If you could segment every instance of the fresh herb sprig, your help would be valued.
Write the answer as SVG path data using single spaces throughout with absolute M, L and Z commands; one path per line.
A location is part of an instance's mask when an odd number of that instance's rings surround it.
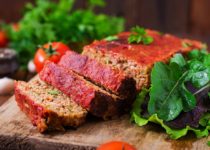
M 145 45 L 149 45 L 150 44 L 154 41 L 153 37 L 152 37 L 148 35 L 147 34 L 146 30 L 142 27 L 137 26 L 132 28 L 131 29 L 131 33 L 129 37 L 128 36 L 128 40 L 129 44 L 133 43 L 137 43 L 137 44 L 141 42 Z

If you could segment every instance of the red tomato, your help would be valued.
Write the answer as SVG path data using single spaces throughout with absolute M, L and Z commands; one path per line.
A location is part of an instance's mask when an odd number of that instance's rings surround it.
M 135 148 L 129 144 L 125 142 L 117 141 L 111 141 L 113 142 L 109 142 L 101 145 L 96 149 L 99 150 L 136 150 L 136 148 Z
M 1 47 L 6 47 L 8 43 L 8 39 L 6 33 L 4 31 L 0 30 L 0 47 L 3 48 Z
M 34 63 L 36 67 L 36 71 L 39 72 L 41 71 L 43 67 L 46 60 L 53 61 L 51 62 L 57 63 L 58 63 L 58 62 L 62 56 L 66 53 L 66 51 L 70 50 L 70 48 L 66 45 L 60 42 L 51 42 L 53 43 L 48 43 L 44 45 L 45 46 L 39 48 L 35 54 L 34 59 Z

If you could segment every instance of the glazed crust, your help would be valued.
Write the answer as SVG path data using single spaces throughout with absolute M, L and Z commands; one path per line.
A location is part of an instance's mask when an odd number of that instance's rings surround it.
M 131 44 L 128 43 L 128 38 L 131 32 L 124 32 L 117 35 L 119 39 L 112 41 L 101 40 L 99 41 L 95 41 L 91 44 L 84 47 L 82 54 L 87 56 L 100 62 L 101 63 L 105 64 L 122 71 L 129 77 L 134 78 L 136 82 L 137 91 L 140 91 L 142 87 L 148 87 L 150 83 L 150 75 L 151 69 L 155 62 L 160 62 L 158 61 L 166 62 L 176 53 L 186 53 L 194 49 L 200 49 L 204 46 L 201 42 L 193 40 L 185 39 L 181 39 L 177 37 L 173 36 L 169 34 L 160 34 L 159 32 L 151 30 L 146 30 L 148 35 L 152 36 L 154 40 L 151 44 L 147 45 L 143 45 L 142 43 L 136 44 L 137 43 Z M 188 43 L 189 46 L 183 46 L 183 43 Z

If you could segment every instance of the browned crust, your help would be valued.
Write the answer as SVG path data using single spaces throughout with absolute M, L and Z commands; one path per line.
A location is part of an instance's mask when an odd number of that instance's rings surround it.
M 138 44 L 128 44 L 128 38 L 131 33 L 127 32 L 121 33 L 117 35 L 119 39 L 112 41 L 101 40 L 99 41 L 95 41 L 91 44 L 84 47 L 82 54 L 115 68 L 125 72 L 126 75 L 135 79 L 136 81 L 136 87 L 138 92 L 144 86 L 149 86 L 150 80 L 149 82 L 150 76 L 150 71 L 154 63 L 159 61 L 166 62 L 176 53 L 186 53 L 194 49 L 200 49 L 205 46 L 201 42 L 193 40 L 185 39 L 181 39 L 172 35 L 168 34 L 160 34 L 159 32 L 152 30 L 146 30 L 148 34 L 154 38 L 154 42 L 148 45 L 143 45 L 142 43 Z M 188 43 L 187 47 L 183 46 L 183 43 Z

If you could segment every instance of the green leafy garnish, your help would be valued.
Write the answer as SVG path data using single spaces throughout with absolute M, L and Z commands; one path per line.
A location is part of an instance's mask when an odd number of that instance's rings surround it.
M 107 41 L 112 41 L 120 39 L 118 37 L 118 36 L 109 36 L 104 39 Z
M 195 87 L 199 88 L 207 84 L 208 82 L 209 84 L 210 78 L 210 68 L 205 66 L 204 63 L 201 62 L 196 60 L 193 60 L 189 62 L 189 68 L 190 70 L 188 76 Z
M 133 108 L 131 112 L 131 121 L 135 122 L 138 126 L 143 126 L 149 123 L 150 122 L 157 123 L 155 124 L 160 124 L 165 130 L 168 135 L 173 139 L 177 139 L 186 135 L 188 131 L 193 131 L 198 138 L 199 138 L 203 137 L 208 136 L 208 132 L 210 129 L 210 124 L 209 124 L 204 128 L 200 129 L 196 129 L 188 126 L 182 129 L 173 129 L 166 125 L 163 120 L 158 117 L 157 114 L 152 114 L 154 115 L 149 116 L 146 118 L 141 115 L 142 110 L 141 107 L 141 106 L 144 101 L 145 97 L 149 92 L 149 90 L 147 89 L 143 89 L 138 95 L 133 105 Z
M 5 27 L 8 32 L 8 34 L 10 41 L 10 46 L 17 51 L 19 63 L 20 63 L 21 67 L 26 68 L 28 61 L 33 58 L 33 57 L 38 45 L 42 45 L 49 42 L 57 41 L 61 41 L 66 44 L 76 51 L 81 51 L 83 46 L 91 42 L 96 39 L 102 39 L 110 35 L 114 35 L 124 30 L 124 19 L 119 17 L 114 17 L 103 14 L 97 14 L 94 12 L 94 8 L 99 6 L 101 7 L 105 6 L 105 0 L 87 0 L 87 7 L 83 9 L 79 9 L 75 10 L 74 7 L 75 0 L 60 0 L 56 1 L 48 0 L 36 0 L 34 6 L 32 3 L 28 3 L 26 6 L 25 12 L 22 19 L 18 22 L 19 26 L 18 32 L 13 29 L 12 25 Z
M 202 117 L 199 121 L 199 124 L 204 127 L 208 125 L 210 125 L 210 113 L 208 113 L 203 116 Z
M 61 93 L 57 90 L 52 90 L 47 92 L 49 93 L 47 94 L 53 95 L 57 95 Z
M 190 58 L 189 62 L 188 60 L 187 69 L 189 69 L 189 73 L 187 78 L 192 82 L 195 87 L 200 88 L 205 85 L 209 83 L 210 81 L 210 54 L 206 53 L 208 52 L 203 50 L 202 51 L 196 50 L 192 50 L 188 55 L 188 57 Z
M 170 60 L 170 63 L 174 63 L 173 62 L 178 64 L 179 66 L 184 67 L 186 64 L 187 63 L 182 54 L 175 54 L 174 57 L 173 56 Z
M 137 26 L 132 28 L 131 29 L 131 33 L 129 37 L 128 36 L 128 40 L 129 44 L 133 43 L 137 43 L 137 44 L 141 42 L 145 45 L 149 45 L 150 44 L 154 41 L 153 37 L 149 36 L 144 28 Z
M 182 71 L 179 66 L 175 63 L 171 63 L 169 66 L 161 62 L 157 62 L 152 70 L 151 77 L 152 87 L 151 85 L 150 100 L 148 106 L 148 110 L 150 114 L 157 114 L 159 118 L 160 118 L 166 121 L 172 120 L 176 118 L 181 112 L 182 110 L 187 111 L 191 110 L 195 107 L 196 103 L 195 97 L 185 88 L 184 82 L 188 72 L 186 72 L 182 73 Z
M 203 61 L 204 65 L 210 67 L 210 54 L 208 54 L 204 56 Z
M 182 54 L 176 54 L 170 59 L 169 64 L 167 64 L 160 62 L 155 63 L 151 73 L 151 86 L 150 90 L 144 89 L 139 93 L 136 100 L 133 105 L 133 108 L 131 112 L 131 120 L 135 122 L 137 125 L 141 126 L 145 125 L 149 122 L 151 122 L 159 124 L 165 129 L 167 134 L 169 134 L 172 139 L 177 139 L 181 137 L 186 135 L 189 130 L 194 132 L 198 138 L 208 136 L 210 128 L 210 112 L 202 112 L 202 108 L 202 107 L 206 109 L 201 103 L 196 104 L 196 98 L 198 94 L 204 91 L 210 98 L 210 93 L 207 91 L 210 87 L 210 72 L 209 53 L 204 50 L 194 50 L 190 52 L 187 58 L 184 58 Z M 189 121 L 186 125 L 183 121 L 185 128 L 179 129 L 174 129 L 165 124 L 170 124 L 170 121 L 174 121 L 174 123 L 180 123 L 176 120 L 181 121 L 177 117 L 186 112 L 189 116 L 192 112 L 196 117 L 200 117 L 194 122 L 198 127 L 193 129 L 193 122 Z M 142 111 L 142 103 L 145 107 L 145 98 L 147 94 L 149 96 L 148 105 L 146 110 Z M 197 88 L 197 90 L 193 92 L 190 91 L 185 87 L 190 83 L 192 86 Z M 188 116 L 187 116 L 182 116 L 189 120 Z M 198 113 L 202 113 L 202 118 Z
M 201 50 L 195 49 L 194 50 L 188 53 L 188 58 L 191 60 L 195 59 L 198 60 L 202 61 L 205 56 L 209 54 L 208 53 L 205 49 Z
M 151 115 L 156 113 L 161 120 L 168 121 L 175 119 L 182 111 L 186 112 L 191 110 L 195 107 L 196 103 L 195 96 L 197 93 L 202 91 L 210 86 L 210 75 L 209 54 L 205 51 L 193 50 L 189 55 L 190 60 L 186 61 L 184 57 L 180 54 L 175 54 L 173 58 L 171 58 L 169 65 L 159 62 L 155 64 L 152 70 L 151 75 L 151 86 L 150 99 L 148 107 L 148 110 Z M 189 92 L 185 86 L 185 82 L 190 82 L 196 87 L 201 89 L 194 93 Z

